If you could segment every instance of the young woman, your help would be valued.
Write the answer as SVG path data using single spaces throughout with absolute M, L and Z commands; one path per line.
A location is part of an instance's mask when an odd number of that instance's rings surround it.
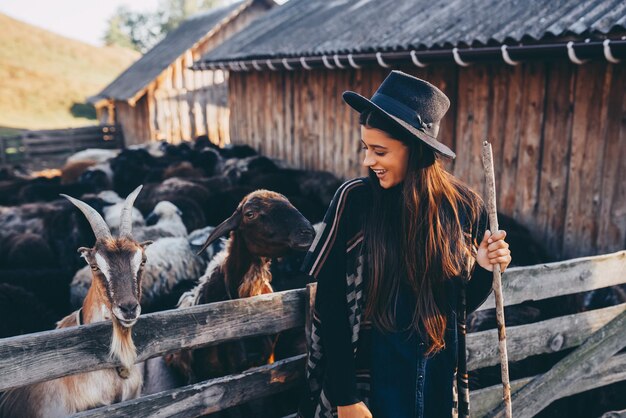
M 369 169 L 369 177 L 349 180 L 339 188 L 325 217 L 324 226 L 309 251 L 303 267 L 318 283 L 307 367 L 308 393 L 299 413 L 304 417 L 328 417 L 423 418 L 469 416 L 469 397 L 465 353 L 465 316 L 482 304 L 490 292 L 493 266 L 499 263 L 503 272 L 512 260 L 503 230 L 491 235 L 486 229 L 487 218 L 483 203 L 478 195 L 442 168 L 440 157 L 454 158 L 455 154 L 437 139 L 440 121 L 450 105 L 445 94 L 429 83 L 398 71 L 392 71 L 370 100 L 351 91 L 343 94 L 344 101 L 360 114 L 363 165 Z

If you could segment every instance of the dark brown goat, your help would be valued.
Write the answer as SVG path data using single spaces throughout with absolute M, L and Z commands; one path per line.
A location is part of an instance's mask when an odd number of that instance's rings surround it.
M 249 297 L 273 292 L 271 285 L 270 259 L 286 255 L 291 250 L 306 250 L 310 245 L 314 237 L 314 230 L 309 222 L 283 195 L 265 190 L 258 190 L 247 195 L 240 203 L 234 213 L 217 227 L 207 239 L 201 251 L 205 249 L 214 241 L 225 235 L 230 234 L 230 240 L 226 249 L 216 255 L 209 265 L 205 274 L 195 288 L 181 297 L 178 307 L 187 307 L 202 304 Z M 212 347 L 184 351 L 170 358 L 173 365 L 191 381 L 198 381 L 243 371 L 249 368 L 268 363 L 271 359 L 275 337 L 257 337 L 247 339 L 241 342 L 227 343 Z

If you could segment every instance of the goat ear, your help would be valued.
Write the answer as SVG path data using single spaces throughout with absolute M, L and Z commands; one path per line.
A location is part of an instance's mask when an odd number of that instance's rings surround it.
M 225 235 L 238 228 L 241 222 L 242 216 L 239 207 L 231 216 L 216 227 L 209 236 L 197 254 L 198 255 L 205 251 L 208 246 L 221 237 Z
M 84 247 L 80 247 L 77 251 L 80 253 L 81 257 L 86 259 L 91 253 L 91 248 Z

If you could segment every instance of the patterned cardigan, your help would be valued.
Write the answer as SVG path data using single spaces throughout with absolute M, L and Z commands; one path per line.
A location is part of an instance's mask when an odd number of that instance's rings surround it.
M 346 182 L 337 190 L 324 219 L 322 228 L 311 246 L 303 264 L 302 271 L 310 275 L 312 280 L 318 280 L 318 286 L 306 367 L 307 388 L 298 413 L 299 418 L 329 418 L 337 415 L 336 404 L 347 405 L 361 401 L 368 403 L 370 373 L 365 359 L 359 359 L 359 338 L 371 324 L 363 319 L 365 289 L 363 280 L 364 260 L 362 253 L 363 235 L 362 225 L 371 194 L 371 189 L 368 178 L 357 178 Z M 477 265 L 470 281 L 457 279 L 458 286 L 456 306 L 457 318 L 458 351 L 455 381 L 453 385 L 453 408 L 450 417 L 469 417 L 469 392 L 465 342 L 466 326 L 466 313 L 474 310 L 484 302 L 491 290 L 491 274 Z M 348 372 L 341 379 L 327 379 L 328 359 L 325 351 L 324 330 L 331 327 L 351 330 L 333 334 L 333 344 L 343 347 L 336 364 Z M 356 396 L 330 402 L 328 384 L 340 389 L 355 388 Z M 470 228 L 469 232 L 473 238 L 482 237 L 486 223 L 486 214 L 482 213 L 480 224 Z M 333 320 L 323 321 L 323 312 L 338 306 L 342 309 L 347 303 L 346 318 L 341 313 L 325 314 Z M 338 280 L 338 272 L 345 272 L 345 280 Z

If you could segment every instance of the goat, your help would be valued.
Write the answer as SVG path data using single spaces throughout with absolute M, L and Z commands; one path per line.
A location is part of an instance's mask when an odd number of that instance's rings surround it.
M 207 262 L 203 258 L 195 256 L 196 252 L 186 237 L 165 237 L 157 240 L 145 250 L 147 261 L 143 271 L 141 308 L 143 313 L 175 308 L 180 296 L 195 285 L 197 278 L 201 276 L 207 266 Z M 92 280 L 88 266 L 75 273 L 70 286 L 70 298 L 72 306 L 76 307 L 81 305 L 86 296 Z
M 93 277 L 92 284 L 81 309 L 65 317 L 56 324 L 58 329 L 107 320 L 112 320 L 113 330 L 109 355 L 121 363 L 121 367 L 77 374 L 7 391 L 0 401 L 0 417 L 60 417 L 95 407 L 133 398 L 139 394 L 142 384 L 142 375 L 138 366 L 134 365 L 136 358 L 136 350 L 132 339 L 131 330 L 140 313 L 141 281 L 146 258 L 144 250 L 150 242 L 139 243 L 132 238 L 131 208 L 141 189 L 141 185 L 127 197 L 118 239 L 114 238 L 101 215 L 87 204 L 77 199 L 63 195 L 83 213 L 92 227 L 96 240 L 93 248 L 80 247 L 78 251 L 91 267 Z
M 205 274 L 194 289 L 184 294 L 179 303 L 179 307 L 187 307 L 195 305 L 255 296 L 272 292 L 270 265 L 270 258 L 283 256 L 291 250 L 306 250 L 310 245 L 314 236 L 314 230 L 309 221 L 298 212 L 283 195 L 265 190 L 259 190 L 249 194 L 242 200 L 233 214 L 214 229 L 207 239 L 200 251 L 201 252 L 222 236 L 231 234 L 226 249 L 217 254 L 210 263 Z M 254 337 L 241 342 L 227 343 L 211 347 L 184 351 L 169 357 L 170 363 L 191 381 L 216 377 L 239 372 L 248 368 L 265 364 L 269 361 L 273 351 L 274 337 Z

